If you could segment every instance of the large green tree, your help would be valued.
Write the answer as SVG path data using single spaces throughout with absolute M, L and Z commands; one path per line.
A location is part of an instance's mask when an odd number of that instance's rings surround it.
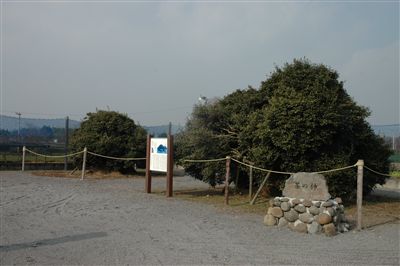
M 147 132 L 141 126 L 134 123 L 127 115 L 112 111 L 103 111 L 101 110 L 94 113 L 88 113 L 86 117 L 78 129 L 75 130 L 71 138 L 71 148 L 75 151 L 82 151 L 86 146 L 89 151 L 107 156 L 118 157 L 145 157 L 146 147 L 146 136 Z M 134 164 L 144 162 L 113 160 L 91 155 L 88 155 L 87 164 L 91 167 L 102 170 L 117 171 L 123 172 L 134 171 Z M 77 165 L 81 165 L 81 158 L 77 157 L 75 161 Z
M 310 172 L 352 165 L 359 159 L 364 159 L 368 165 L 382 172 L 387 172 L 389 165 L 388 159 L 390 152 L 381 139 L 375 135 L 366 120 L 370 112 L 365 108 L 356 104 L 346 92 L 337 72 L 322 64 L 314 64 L 305 59 L 300 59 L 276 68 L 262 84 L 259 89 L 250 88 L 238 90 L 211 104 L 195 106 L 192 116 L 188 121 L 185 129 L 177 138 L 177 155 L 181 158 L 210 158 L 232 156 L 240 160 L 248 160 L 261 167 L 281 171 L 298 172 L 302 171 Z M 351 198 L 355 196 L 356 178 L 355 171 L 353 169 L 326 175 L 330 190 L 333 195 Z M 197 178 L 213 184 L 218 183 L 225 167 L 222 163 L 202 164 L 186 163 L 187 172 Z M 384 183 L 384 177 L 366 172 L 364 183 L 364 192 L 369 193 L 375 185 Z M 269 183 L 270 187 L 281 191 L 286 175 L 272 175 Z M 233 169 L 239 172 L 239 183 L 247 178 L 247 172 L 238 167 Z M 258 178 L 262 178 L 259 172 Z

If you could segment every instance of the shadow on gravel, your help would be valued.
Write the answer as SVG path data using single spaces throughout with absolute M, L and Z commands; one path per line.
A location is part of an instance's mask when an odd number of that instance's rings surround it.
M 0 246 L 0 252 L 12 251 L 29 248 L 43 246 L 54 245 L 63 243 L 67 242 L 78 241 L 96 238 L 104 237 L 108 236 L 106 232 L 93 232 L 91 233 L 81 234 L 61 237 L 57 238 L 45 239 L 32 242 L 16 244 L 13 244 L 5 246 Z

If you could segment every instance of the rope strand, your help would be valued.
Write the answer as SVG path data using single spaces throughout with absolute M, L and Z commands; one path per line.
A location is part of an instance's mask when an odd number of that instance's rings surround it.
M 187 159 L 182 161 L 187 162 L 194 162 L 192 163 L 200 162 L 198 163 L 205 162 L 216 162 L 226 160 L 226 158 L 220 158 L 218 159 L 211 159 L 207 160 L 203 160 Z
M 52 158 L 61 158 L 75 156 L 83 153 L 85 151 L 82 151 L 70 154 L 64 155 L 49 155 L 41 154 L 25 148 L 26 151 L 38 156 Z M 120 160 L 130 161 L 135 160 L 146 160 L 146 158 L 123 158 L 108 156 L 103 155 L 88 151 L 86 152 L 92 155 L 109 159 Z
M 355 165 L 345 166 L 347 167 L 338 168 L 329 170 L 314 172 L 311 173 L 320 174 L 333 172 L 340 171 L 348 169 L 355 167 L 356 167 L 356 163 Z
M 280 174 L 283 174 L 290 175 L 295 173 L 289 172 L 285 172 L 270 170 L 254 166 L 251 165 L 240 161 L 236 159 L 232 158 L 230 158 L 234 161 L 241 164 L 246 166 L 251 167 L 254 169 L 255 169 L 265 172 Z
M 70 154 L 64 155 L 46 155 L 35 152 L 26 148 L 25 147 L 25 151 L 27 151 L 35 155 L 43 157 L 54 158 L 61 158 L 74 156 L 80 154 L 84 152 L 82 151 Z
M 365 168 L 370 171 L 376 174 L 388 177 L 395 177 L 391 175 L 378 172 L 364 165 L 364 169 Z
M 91 154 L 92 155 L 104 158 L 116 160 L 132 161 L 135 160 L 146 160 L 146 158 L 124 158 L 108 156 L 103 155 L 88 151 L 87 153 Z
M 234 158 L 230 158 L 234 161 L 238 163 L 257 170 L 265 172 L 272 173 L 288 175 L 295 174 L 291 172 L 276 171 L 262 168 L 245 163 Z M 35 155 L 43 157 L 54 158 L 62 158 L 75 156 L 84 153 L 84 151 L 80 151 L 75 153 L 64 155 L 47 155 L 38 153 L 26 148 L 25 147 L 25 151 L 26 151 Z M 92 152 L 87 151 L 89 154 L 100 157 L 108 159 L 119 160 L 129 161 L 142 160 L 146 160 L 146 158 L 123 158 L 119 157 L 107 156 Z M 219 158 L 217 159 L 198 159 L 200 160 L 192 159 L 188 159 L 182 160 L 185 162 L 198 163 L 217 162 L 226 160 L 228 158 Z M 310 173 L 316 174 L 320 174 L 346 170 L 357 166 L 356 164 L 348 166 L 329 170 L 313 172 Z M 366 166 L 363 167 L 368 170 L 378 175 L 389 177 L 395 177 L 388 174 L 381 173 L 370 168 Z

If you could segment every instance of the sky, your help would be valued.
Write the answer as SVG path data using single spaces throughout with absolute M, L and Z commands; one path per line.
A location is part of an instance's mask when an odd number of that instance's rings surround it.
M 372 113 L 368 120 L 373 125 L 396 124 L 400 121 L 399 70 L 399 1 L 393 1 L 313 1 L 251 1 L 89 1 L 40 1 L 0 0 L 1 14 L 1 73 L 0 114 L 16 116 L 14 112 L 20 112 L 22 117 L 39 118 L 69 117 L 81 121 L 87 112 L 93 112 L 97 109 L 112 110 L 127 114 L 142 125 L 157 125 L 171 123 L 183 125 L 200 96 L 211 98 L 224 96 L 238 89 L 245 89 L 248 85 L 258 88 L 274 69 L 296 58 L 307 58 L 314 63 L 322 63 L 338 71 L 347 91 L 358 104 L 368 107 Z

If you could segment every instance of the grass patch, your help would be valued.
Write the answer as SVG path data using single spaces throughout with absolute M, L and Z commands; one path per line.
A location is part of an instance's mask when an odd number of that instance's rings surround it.
M 85 174 L 85 179 L 114 179 L 137 178 L 145 178 L 145 169 L 137 169 L 135 173 L 129 174 L 123 174 L 117 171 L 102 171 L 98 170 L 88 169 Z M 62 170 L 37 170 L 29 171 L 32 175 L 39 176 L 55 177 L 68 178 L 81 178 L 81 173 L 82 173 L 80 169 L 76 169 L 74 170 L 70 170 L 66 171 Z M 152 178 L 165 178 L 165 173 L 156 173 L 152 172 Z
M 25 158 L 25 162 L 28 163 L 35 163 L 54 162 L 64 162 L 64 158 L 63 157 L 57 158 L 45 157 L 34 155 L 30 153 L 26 153 Z M 21 154 L 13 153 L 1 153 L 0 156 L 0 161 L 5 162 L 22 162 L 22 152 Z M 64 155 L 62 154 L 52 154 L 55 155 Z
M 363 228 L 367 228 L 382 224 L 393 222 L 399 222 L 400 218 L 400 199 L 381 196 L 367 196 L 363 201 L 363 205 L 362 214 L 363 214 L 362 221 Z M 356 213 L 357 209 L 355 204 L 351 204 L 350 206 L 346 206 L 345 212 L 347 219 L 355 221 L 356 217 Z
M 249 198 L 247 194 L 243 193 L 236 193 L 230 192 L 229 201 L 229 206 L 225 205 L 224 194 L 223 196 L 222 187 L 218 187 L 215 189 L 198 189 L 174 191 L 174 197 L 180 198 L 180 199 L 212 205 L 219 209 L 233 213 L 250 213 L 265 216 L 269 206 L 269 199 L 260 197 L 257 200 L 254 205 L 249 205 Z M 362 222 L 364 228 L 367 228 L 386 223 L 397 222 L 400 220 L 400 199 L 378 196 L 368 196 L 363 201 L 363 215 Z M 354 229 L 356 220 L 356 203 L 349 203 L 345 208 L 345 215 Z M 156 194 L 164 195 L 166 192 L 156 192 Z
M 248 194 L 239 192 L 230 191 L 229 200 L 229 205 L 225 205 L 225 199 L 223 191 L 223 184 L 215 188 L 205 189 L 196 189 L 174 190 L 174 197 L 185 200 L 207 204 L 212 205 L 219 209 L 233 213 L 251 213 L 256 214 L 265 215 L 267 210 L 269 206 L 268 202 L 269 200 L 265 198 L 258 198 L 254 205 L 249 205 L 250 200 Z M 165 195 L 165 191 L 160 191 L 156 190 L 158 191 L 153 191 L 154 194 Z
M 390 172 L 390 175 L 395 178 L 400 179 L 400 171 L 398 170 Z
M 119 173 L 120 172 L 112 171 L 98 171 L 88 170 L 85 174 L 85 179 L 113 179 L 136 178 L 144 178 L 144 173 L 137 172 L 137 173 L 132 174 L 128 175 Z M 29 171 L 32 175 L 39 176 L 55 177 L 66 178 L 81 178 L 81 170 L 72 170 L 68 171 L 58 170 L 60 171 L 54 170 L 48 170 L 44 171 L 38 170 L 40 171 Z

